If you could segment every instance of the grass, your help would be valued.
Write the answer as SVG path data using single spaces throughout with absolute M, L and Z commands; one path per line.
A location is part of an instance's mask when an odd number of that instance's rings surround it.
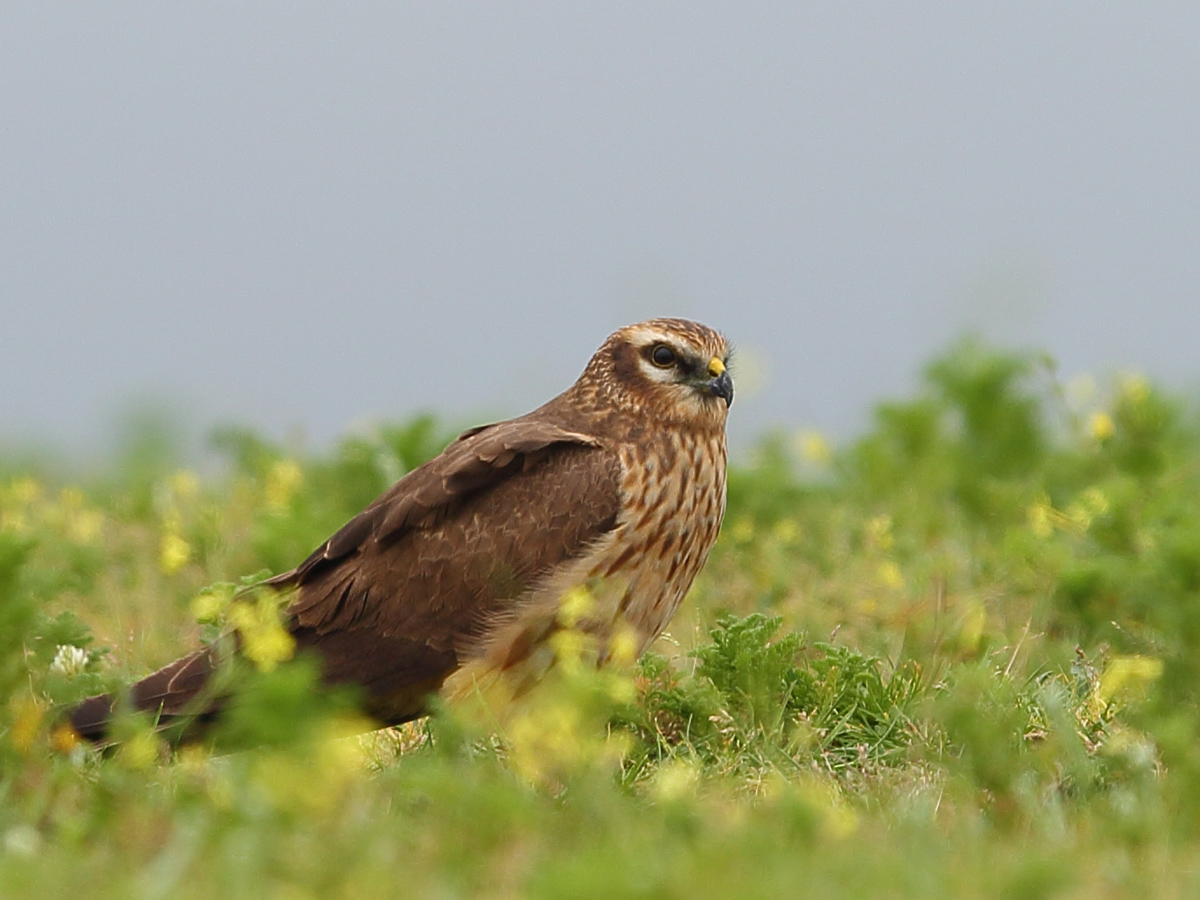
M 1117 378 L 1103 391 L 1059 384 L 1048 360 L 962 343 L 933 363 L 917 396 L 879 406 L 868 433 L 837 452 L 815 436 L 768 435 L 730 475 L 729 511 L 719 545 L 670 632 L 635 666 L 597 672 L 579 664 L 566 642 L 551 678 L 505 716 L 467 702 L 418 724 L 365 734 L 348 704 L 313 691 L 316 671 L 279 644 L 274 608 L 229 604 L 233 584 L 256 573 L 286 569 L 402 473 L 437 451 L 452 434 L 430 416 L 347 440 L 322 457 L 298 457 L 244 429 L 215 435 L 225 474 L 204 479 L 171 463 L 170 448 L 149 431 L 106 471 L 80 477 L 46 462 L 0 460 L 0 897 L 858 897 L 1187 897 L 1200 890 L 1200 424 L 1185 404 L 1138 377 Z M 63 703 L 135 677 L 234 626 L 261 649 L 213 746 L 168 752 L 144 721 L 123 721 L 123 746 L 103 755 L 75 744 L 56 722 Z

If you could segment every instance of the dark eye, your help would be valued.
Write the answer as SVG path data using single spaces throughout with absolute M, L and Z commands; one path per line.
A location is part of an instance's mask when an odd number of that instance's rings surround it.
M 660 344 L 653 349 L 651 355 L 652 362 L 657 366 L 665 368 L 674 364 L 676 360 L 676 355 L 670 347 Z

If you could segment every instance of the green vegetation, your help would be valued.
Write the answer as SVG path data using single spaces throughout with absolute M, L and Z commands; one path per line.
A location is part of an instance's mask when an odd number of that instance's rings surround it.
M 288 657 L 270 604 L 229 604 L 233 582 L 291 566 L 394 479 L 435 452 L 452 434 L 430 417 L 344 442 L 322 458 L 300 458 L 245 430 L 215 436 L 227 473 L 207 479 L 172 466 L 170 448 L 147 433 L 109 473 L 76 480 L 32 464 L 0 461 L 0 898 L 525 897 L 1180 897 L 1200 894 L 1200 424 L 1184 404 L 1137 377 L 1116 378 L 1107 391 L 1057 383 L 1048 361 L 963 343 L 929 368 L 919 396 L 879 407 L 867 435 L 836 452 L 817 436 L 772 435 L 730 473 L 729 512 L 719 545 L 670 632 L 633 670 L 592 671 L 565 648 L 549 679 L 504 717 L 453 706 L 428 722 L 363 735 L 346 702 L 314 693 L 312 666 Z M 219 745 L 168 752 L 144 721 L 122 721 L 125 743 L 104 755 L 74 744 L 54 715 L 61 704 L 144 673 L 231 626 L 241 629 L 259 666 L 243 678 Z

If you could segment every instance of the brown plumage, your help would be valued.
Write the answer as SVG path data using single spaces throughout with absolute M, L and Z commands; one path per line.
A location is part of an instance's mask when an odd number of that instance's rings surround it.
M 595 636 L 598 656 L 603 659 L 615 634 L 630 635 L 638 654 L 661 633 L 693 581 L 716 538 L 725 506 L 725 418 L 733 393 L 726 340 L 704 325 L 681 319 L 655 319 L 622 329 L 609 337 L 571 388 L 525 416 L 467 431 L 437 457 L 402 478 L 295 568 L 265 583 L 292 594 L 285 617 L 299 648 L 319 655 L 327 683 L 358 685 L 368 713 L 387 725 L 423 716 L 429 694 L 500 673 L 518 687 L 536 679 L 551 662 L 547 639 L 560 625 L 559 604 L 572 588 L 589 587 L 593 601 L 578 626 Z M 196 709 L 215 665 L 214 651 L 201 649 L 133 685 L 129 703 L 168 722 L 174 717 L 210 713 L 215 706 Z M 95 697 L 77 707 L 71 721 L 83 736 L 102 741 L 113 710 L 110 697 Z

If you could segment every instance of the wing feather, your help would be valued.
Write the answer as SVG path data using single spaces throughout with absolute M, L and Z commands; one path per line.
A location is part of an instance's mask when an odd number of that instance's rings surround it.
M 467 432 L 438 457 L 404 477 L 294 569 L 266 583 L 297 591 L 287 611 L 299 646 L 315 649 L 323 658 L 327 680 L 333 681 L 363 684 L 386 719 L 400 719 L 416 686 L 436 685 L 459 664 L 458 653 L 560 563 L 578 557 L 615 526 L 621 504 L 619 459 L 596 438 L 544 422 L 519 419 Z M 409 698 L 396 707 L 395 697 Z

